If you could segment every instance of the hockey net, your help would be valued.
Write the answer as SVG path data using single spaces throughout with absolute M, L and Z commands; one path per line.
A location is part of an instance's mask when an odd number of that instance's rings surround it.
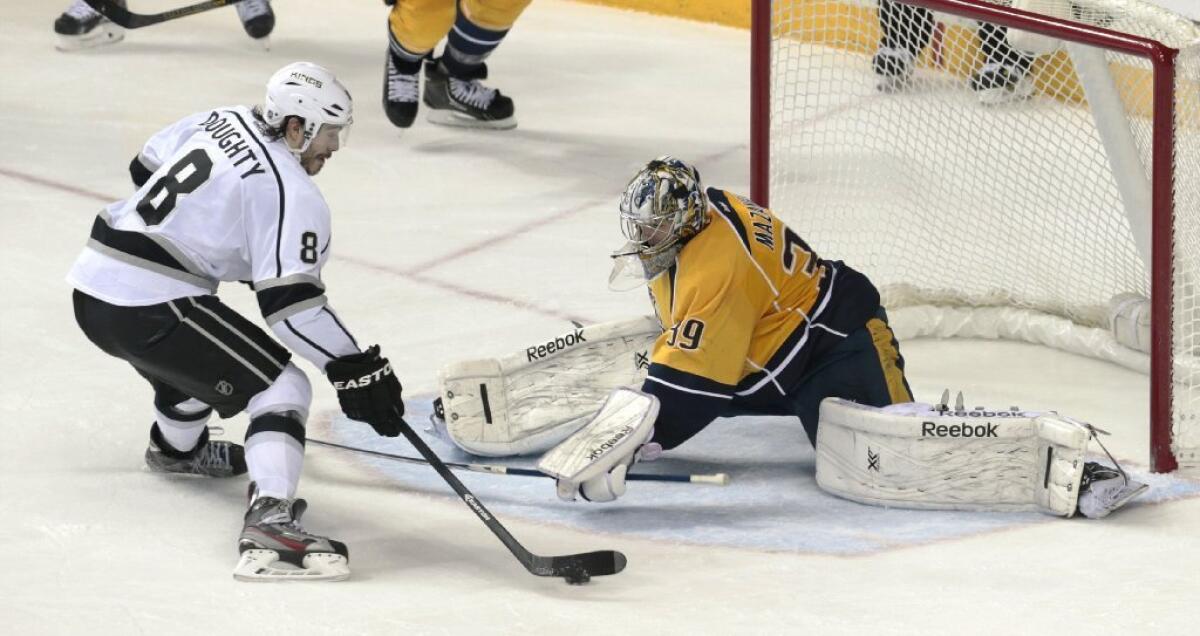
M 883 34 L 877 0 L 754 0 L 752 197 L 771 207 L 822 251 L 867 273 L 880 288 L 899 337 L 998 337 L 1026 340 L 1112 361 L 1150 374 L 1151 465 L 1158 471 L 1200 467 L 1200 200 L 1200 28 L 1187 19 L 1138 0 L 1015 0 L 952 0 L 892 0 L 935 11 L 931 30 L 917 19 L 890 20 L 891 29 L 916 29 L 907 39 L 925 42 L 900 90 L 883 91 L 872 63 Z M 1031 54 L 1029 98 L 985 105 L 971 79 L 999 56 L 1014 42 Z M 1122 299 L 1153 310 L 1153 334 L 1139 344 L 1113 338 L 1111 306 Z

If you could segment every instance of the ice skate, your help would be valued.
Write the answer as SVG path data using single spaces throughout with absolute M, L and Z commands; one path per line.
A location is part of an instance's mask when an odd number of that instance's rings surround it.
M 877 90 L 884 93 L 894 93 L 903 91 L 907 88 L 913 71 L 914 61 L 913 55 L 906 50 L 884 47 L 877 51 L 872 62 L 874 72 L 878 77 Z
M 1035 87 L 1032 79 L 1027 72 L 1023 71 L 1016 65 L 1008 65 L 997 63 L 987 63 L 971 77 L 971 88 L 975 91 L 980 102 L 986 105 L 994 105 L 1025 100 L 1031 96 Z
M 426 62 L 425 75 L 426 83 L 423 100 L 430 110 L 427 118 L 432 123 L 451 126 L 499 129 L 511 129 L 517 125 L 514 115 L 513 101 L 496 90 L 484 85 L 479 81 L 487 77 L 486 65 L 479 65 L 469 76 L 459 77 L 451 76 L 442 63 L 436 59 Z
M 300 518 L 306 509 L 306 502 L 302 499 L 279 499 L 261 496 L 254 499 L 245 517 L 245 525 L 239 540 L 240 559 L 233 576 L 242 581 L 340 581 L 349 577 L 347 546 L 341 542 L 308 533 L 300 525 Z
M 235 5 L 240 20 L 247 35 L 261 43 L 264 48 L 269 48 L 269 36 L 272 32 L 275 24 L 275 16 L 268 0 L 243 0 Z
M 58 37 L 57 49 L 61 51 L 72 51 L 97 47 L 118 42 L 124 38 L 124 29 L 109 20 L 93 9 L 82 0 L 76 0 L 55 20 L 54 29 Z M 118 0 L 116 4 L 125 7 L 125 0 Z
M 211 442 L 207 427 L 202 433 L 195 447 L 191 451 L 183 452 L 174 449 L 165 441 L 157 424 L 152 426 L 150 443 L 145 453 L 145 463 L 153 472 L 188 474 L 210 477 L 230 477 L 244 474 L 247 470 L 242 446 L 231 442 L 220 440 Z
M 398 67 L 393 54 L 389 51 L 387 55 L 384 80 L 383 101 L 385 113 L 392 124 L 400 128 L 407 128 L 411 126 L 417 114 L 420 96 L 419 89 L 420 67 L 420 60 L 414 62 L 416 69 L 411 73 L 402 72 Z
M 1087 462 L 1084 467 L 1078 503 L 1078 510 L 1083 516 L 1094 519 L 1101 518 L 1120 508 L 1148 489 L 1147 485 L 1130 479 L 1122 471 L 1094 462 Z

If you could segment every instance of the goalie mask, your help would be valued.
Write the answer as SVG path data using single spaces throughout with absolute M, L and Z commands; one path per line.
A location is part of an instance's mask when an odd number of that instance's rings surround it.
M 611 256 L 616 260 L 610 279 L 610 287 L 619 290 L 629 289 L 652 278 L 670 266 L 682 245 L 708 224 L 707 201 L 697 168 L 671 156 L 661 156 L 651 161 L 634 176 L 627 186 L 620 200 L 620 213 L 622 232 L 629 242 Z
M 297 116 L 303 119 L 303 140 L 299 148 L 292 148 L 293 152 L 298 155 L 307 150 L 321 126 L 337 127 L 340 147 L 345 145 L 352 120 L 352 98 L 346 89 L 328 69 L 309 62 L 295 62 L 280 69 L 268 80 L 263 111 L 263 120 L 271 127 L 282 129 L 287 116 Z
M 707 225 L 707 203 L 698 172 L 693 166 L 671 156 L 662 156 L 651 161 L 632 178 L 621 197 L 620 212 L 623 233 L 641 255 L 650 255 L 665 251 L 675 245 L 684 243 Z

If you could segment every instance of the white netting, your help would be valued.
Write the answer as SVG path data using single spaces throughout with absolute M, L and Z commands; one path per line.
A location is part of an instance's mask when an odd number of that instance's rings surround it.
M 1200 357 L 1200 278 L 1200 154 L 1200 43 L 1182 49 L 1177 60 L 1176 90 L 1174 232 L 1174 270 L 1172 278 L 1174 291 L 1173 342 L 1174 367 L 1172 429 L 1172 448 L 1182 467 L 1200 467 L 1200 382 L 1187 372 Z
M 1087 332 L 1071 342 L 1091 342 L 1109 328 L 1109 302 L 1120 293 L 1149 297 L 1153 104 L 1153 71 L 1146 59 L 1045 39 L 1051 54 L 1019 55 L 1003 28 L 886 1 L 882 10 L 875 0 L 774 0 L 772 13 L 770 205 L 820 251 L 866 272 L 880 287 L 889 310 L 919 306 L 1006 308 L 1026 324 L 1042 316 Z M 1175 348 L 1181 358 L 1200 350 L 1200 293 L 1182 272 L 1200 272 L 1200 162 L 1199 29 L 1188 20 L 1136 0 L 1017 0 L 1017 8 L 1049 7 L 1065 18 L 1153 39 L 1183 50 L 1179 66 L 1176 135 L 1176 257 Z M 1174 392 L 1177 456 L 1200 450 L 1200 423 L 1187 424 L 1200 409 L 1200 366 L 1178 358 Z M 1143 370 L 1149 363 L 1141 352 L 1121 351 L 1106 358 Z M 928 334 L 934 321 L 922 320 L 913 328 Z M 1011 0 L 978 0 L 1008 6 Z M 891 56 L 876 57 L 882 46 Z

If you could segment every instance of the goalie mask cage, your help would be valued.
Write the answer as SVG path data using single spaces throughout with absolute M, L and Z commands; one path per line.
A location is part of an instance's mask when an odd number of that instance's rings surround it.
M 871 63 L 881 39 L 877 0 L 752 0 L 752 199 L 770 207 L 821 250 L 862 270 L 878 285 L 899 337 L 1000 337 L 1029 341 L 1107 360 L 1150 374 L 1150 466 L 1157 472 L 1200 467 L 1200 153 L 1200 29 L 1189 20 L 1138 0 L 1015 0 L 985 0 L 891 0 L 935 11 L 932 29 L 900 21 L 909 38 L 928 39 L 903 90 L 879 91 Z M 1037 54 L 1028 73 L 1035 86 L 1028 100 L 982 105 L 969 80 L 986 62 L 980 36 L 983 23 L 1009 28 L 1001 37 Z M 1112 336 L 1110 308 L 1115 299 L 1135 299 L 1151 309 L 1151 334 L 1143 352 L 1118 343 Z

